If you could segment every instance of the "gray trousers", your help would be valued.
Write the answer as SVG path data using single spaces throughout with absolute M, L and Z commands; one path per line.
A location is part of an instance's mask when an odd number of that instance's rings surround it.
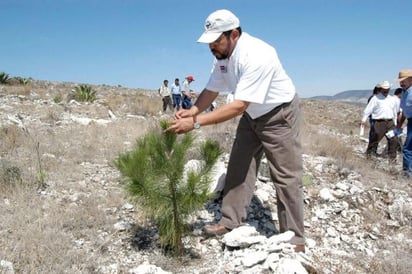
M 275 185 L 277 201 L 277 207 L 279 223 L 279 229 L 281 233 L 290 230 L 295 232 L 295 236 L 290 242 L 294 244 L 304 244 L 303 203 L 302 178 L 303 169 L 302 164 L 302 152 L 300 138 L 300 113 L 299 100 L 297 96 L 289 103 L 282 104 L 263 116 L 253 119 L 245 112 L 240 119 L 231 153 L 227 171 L 222 203 L 222 218 L 219 223 L 231 229 L 238 227 L 247 220 L 247 211 L 254 193 L 258 170 L 261 158 L 264 152 L 269 163 L 271 178 Z

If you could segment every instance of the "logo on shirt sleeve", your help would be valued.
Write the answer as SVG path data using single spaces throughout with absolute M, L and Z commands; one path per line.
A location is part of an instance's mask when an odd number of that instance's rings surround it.
M 220 68 L 221 73 L 227 73 L 227 67 L 225 65 L 221 65 Z

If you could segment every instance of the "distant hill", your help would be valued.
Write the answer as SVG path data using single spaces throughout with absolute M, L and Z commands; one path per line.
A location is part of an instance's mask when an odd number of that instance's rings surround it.
M 336 94 L 332 96 L 323 95 L 319 96 L 310 97 L 310 99 L 322 100 L 333 101 L 339 101 L 346 102 L 359 105 L 363 105 L 366 104 L 368 99 L 372 92 L 371 90 L 347 90 L 349 91 L 344 91 Z

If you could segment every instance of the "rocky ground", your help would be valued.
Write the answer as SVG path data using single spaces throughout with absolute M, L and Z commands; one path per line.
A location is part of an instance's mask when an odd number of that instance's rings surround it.
M 192 220 L 192 233 L 184 239 L 186 251 L 184 257 L 176 258 L 167 255 L 159 248 L 157 229 L 125 193 L 119 173 L 112 164 L 118 153 L 131 149 L 136 138 L 155 125 L 160 118 L 169 118 L 169 114 L 159 113 L 160 101 L 155 92 L 107 86 L 93 86 L 99 96 L 94 103 L 82 103 L 70 100 L 68 94 L 76 84 L 33 81 L 30 86 L 0 85 L 0 158 L 1 162 L 0 179 L 1 194 L 0 201 L 0 273 L 307 273 L 409 273 L 411 268 L 412 234 L 412 213 L 411 182 L 400 175 L 400 156 L 396 166 L 389 166 L 383 156 L 366 162 L 363 154 L 366 144 L 359 139 L 357 126 L 363 109 L 348 104 L 303 100 L 304 120 L 304 158 L 305 224 L 307 236 L 307 250 L 305 254 L 296 254 L 286 242 L 290 233 L 279 234 L 277 230 L 276 197 L 266 166 L 263 162 L 246 226 L 218 238 L 205 238 L 201 231 L 203 225 L 213 222 L 220 217 L 219 197 L 209 203 Z M 230 121 L 223 125 L 204 128 L 198 132 L 199 138 L 206 136 L 218 138 L 228 153 L 237 121 Z M 226 161 L 224 157 L 218 166 L 217 178 L 223 173 Z

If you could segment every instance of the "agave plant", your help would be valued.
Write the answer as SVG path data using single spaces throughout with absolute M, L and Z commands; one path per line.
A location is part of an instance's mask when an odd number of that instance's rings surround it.
M 4 72 L 0 72 L 0 84 L 7 84 L 9 82 L 10 78 L 9 79 L 9 74 L 8 74 Z
M 26 86 L 30 83 L 30 79 L 28 78 L 18 78 L 19 83 L 22 85 Z
M 82 84 L 73 89 L 72 92 L 75 100 L 80 101 L 93 102 L 96 98 L 96 91 L 93 91 L 91 86 L 90 85 Z

